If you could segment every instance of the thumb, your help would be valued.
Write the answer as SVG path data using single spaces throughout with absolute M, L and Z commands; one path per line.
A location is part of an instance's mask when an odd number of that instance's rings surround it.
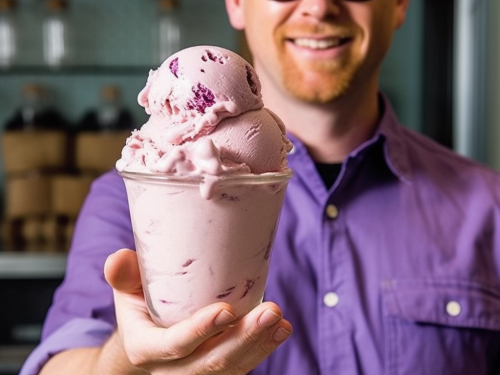
M 128 249 L 121 249 L 109 256 L 105 262 L 104 271 L 104 276 L 111 287 L 118 291 L 126 293 L 142 293 L 142 288 L 137 255 L 135 251 Z

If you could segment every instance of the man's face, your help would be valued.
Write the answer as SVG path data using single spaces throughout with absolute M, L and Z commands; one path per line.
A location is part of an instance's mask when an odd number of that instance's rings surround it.
M 366 85 L 378 84 L 378 76 L 380 65 L 389 47 L 394 30 L 403 23 L 407 0 L 373 0 L 366 2 L 353 2 L 338 0 L 298 0 L 283 2 L 268 0 L 241 0 L 244 13 L 244 26 L 256 67 L 262 78 L 282 87 L 295 96 L 303 100 L 318 103 L 331 102 L 346 93 Z

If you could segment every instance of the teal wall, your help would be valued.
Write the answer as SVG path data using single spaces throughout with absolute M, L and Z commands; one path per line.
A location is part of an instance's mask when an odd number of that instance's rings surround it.
M 488 164 L 500 172 L 500 108 L 499 104 L 500 92 L 500 45 L 497 38 L 500 38 L 500 24 L 498 21 L 498 15 L 500 15 L 500 2 L 497 0 L 488 0 L 488 6 L 489 16 L 487 33 L 488 37 L 487 44 L 487 75 L 486 112 L 487 127 L 486 131 L 487 135 L 487 160 Z
M 411 128 L 418 131 L 422 130 L 422 118 L 421 114 L 422 110 L 422 84 L 423 80 L 422 71 L 423 42 L 423 29 L 424 25 L 423 14 L 424 1 L 418 0 L 412 0 L 410 4 L 405 24 L 397 31 L 394 38 L 392 47 L 382 67 L 381 74 L 381 88 L 391 100 L 402 123 Z

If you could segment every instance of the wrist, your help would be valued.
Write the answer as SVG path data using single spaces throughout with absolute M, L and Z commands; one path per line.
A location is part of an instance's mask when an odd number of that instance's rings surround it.
M 102 374 L 138 375 L 145 375 L 150 373 L 132 365 L 126 353 L 121 338 L 116 330 L 102 347 L 96 362 L 97 373 Z

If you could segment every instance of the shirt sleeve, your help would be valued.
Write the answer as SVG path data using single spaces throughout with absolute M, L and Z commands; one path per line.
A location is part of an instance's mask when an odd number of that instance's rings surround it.
M 135 249 L 124 182 L 115 171 L 110 171 L 94 181 L 82 208 L 76 224 L 72 244 L 69 251 L 66 272 L 63 282 L 54 295 L 54 299 L 44 323 L 41 342 L 33 352 L 23 366 L 22 375 L 37 374 L 50 357 L 67 349 L 102 345 L 114 330 L 116 323 L 112 290 L 104 278 L 104 264 L 109 254 L 123 248 Z
M 45 339 L 30 355 L 24 364 L 19 375 L 37 375 L 45 363 L 54 355 L 62 351 L 74 348 L 102 346 L 114 330 L 113 325 L 107 322 L 94 319 L 74 318 L 61 327 Z

